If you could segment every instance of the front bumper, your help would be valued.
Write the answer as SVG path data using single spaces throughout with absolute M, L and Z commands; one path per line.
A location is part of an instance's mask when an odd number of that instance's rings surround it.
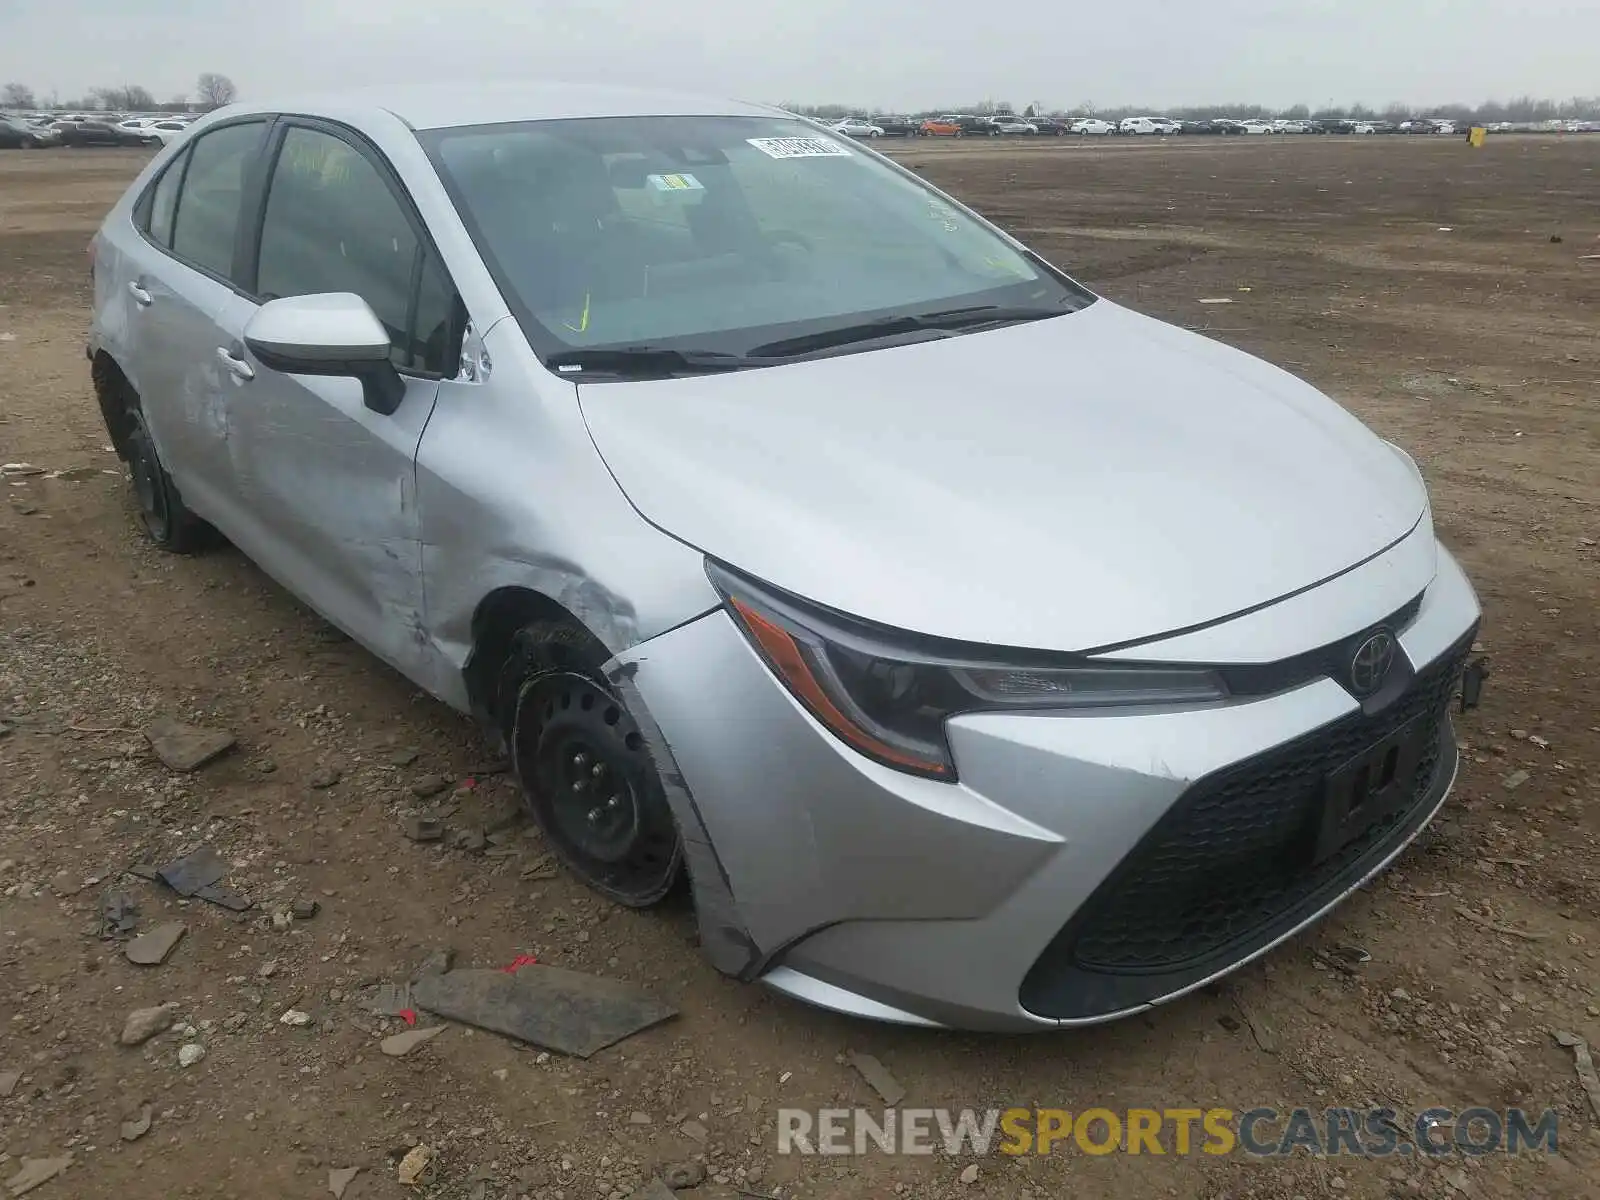
M 1398 855 L 1444 802 L 1458 762 L 1447 710 L 1480 613 L 1469 583 L 1441 546 L 1434 578 L 1397 640 L 1416 677 L 1403 694 L 1371 713 L 1328 677 L 1257 699 L 1192 710 L 971 715 L 948 724 L 959 784 L 914 778 L 861 758 L 824 730 L 778 684 L 720 611 L 653 640 L 624 656 L 631 689 L 661 730 L 658 749 L 685 834 L 703 850 L 694 869 L 697 898 L 744 954 L 718 965 L 809 1001 L 871 1018 L 982 1029 L 1019 1030 L 1110 1020 L 1182 995 L 1258 956 L 1324 914 Z M 1404 803 L 1319 863 L 1294 859 L 1319 808 L 1326 773 L 1401 726 L 1427 733 Z

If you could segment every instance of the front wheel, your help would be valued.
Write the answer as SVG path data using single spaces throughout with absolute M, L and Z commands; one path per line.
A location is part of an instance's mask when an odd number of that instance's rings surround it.
M 590 633 L 569 623 L 541 622 L 528 625 L 517 633 L 500 683 L 501 713 L 509 712 L 511 758 L 530 812 L 562 862 L 588 886 L 620 904 L 640 908 L 658 903 L 672 890 L 682 871 L 683 845 L 643 733 L 602 671 L 609 655 Z

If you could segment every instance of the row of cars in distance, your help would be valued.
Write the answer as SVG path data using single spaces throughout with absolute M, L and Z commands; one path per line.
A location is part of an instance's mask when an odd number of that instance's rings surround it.
M 975 115 L 951 114 L 925 118 L 875 116 L 870 118 L 855 117 L 829 122 L 828 127 L 838 133 L 857 138 L 874 138 L 888 136 L 914 137 L 919 136 L 942 137 L 1091 134 L 1100 135 L 1116 132 L 1116 126 L 1094 118 L 1068 119 L 1041 117 L 1019 117 L 1013 114 Z
M 1037 136 L 1159 136 L 1192 135 L 1245 136 L 1284 135 L 1457 135 L 1466 132 L 1463 123 L 1445 118 L 1421 118 L 1398 122 L 1346 119 L 1217 119 L 1181 121 L 1167 117 L 1145 116 L 1128 117 L 1114 123 L 1100 118 L 1020 117 L 1013 114 L 974 115 L 949 114 L 924 118 L 887 116 L 851 117 L 826 123 L 834 132 L 854 138 L 904 137 Z M 1489 132 L 1553 131 L 1572 132 L 1600 131 L 1600 122 L 1572 121 L 1547 122 L 1536 125 L 1505 122 L 1487 125 Z
M 185 132 L 199 114 L 171 113 L 131 116 L 103 113 L 0 113 L 0 148 L 41 149 L 57 147 L 154 147 L 164 145 Z

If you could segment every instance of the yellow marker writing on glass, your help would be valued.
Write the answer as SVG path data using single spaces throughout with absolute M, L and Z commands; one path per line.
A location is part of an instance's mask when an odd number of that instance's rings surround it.
M 575 326 L 568 322 L 563 322 L 564 326 L 574 332 L 582 333 L 587 331 L 590 317 L 590 294 L 586 293 L 584 304 L 579 324 Z

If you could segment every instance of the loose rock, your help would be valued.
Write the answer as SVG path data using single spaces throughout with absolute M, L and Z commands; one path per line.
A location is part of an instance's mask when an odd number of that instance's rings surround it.
M 397 1169 L 397 1179 L 402 1185 L 415 1186 L 429 1166 L 435 1152 L 425 1144 L 417 1144 L 401 1160 Z
M 121 1123 L 120 1132 L 122 1140 L 130 1142 L 137 1140 L 149 1131 L 152 1121 L 152 1107 L 148 1103 L 141 1107 L 138 1115 Z
M 439 794 L 447 789 L 450 785 L 450 781 L 441 775 L 426 775 L 413 782 L 410 789 L 414 795 L 420 798 L 428 798 Z
M 236 744 L 236 738 L 232 733 L 188 724 L 168 718 L 163 718 L 146 727 L 144 735 L 159 759 L 169 768 L 182 772 L 191 772 L 220 756 Z
M 446 1026 L 440 1025 L 426 1028 L 408 1030 L 384 1038 L 380 1044 L 381 1053 L 391 1057 L 404 1057 L 445 1030 Z
M 280 1024 L 292 1027 L 305 1027 L 311 1023 L 311 1015 L 298 1009 L 288 1009 L 279 1018 Z
M 162 964 L 187 932 L 187 926 L 181 922 L 167 922 L 139 936 L 128 943 L 124 951 L 127 960 L 138 965 L 152 966 Z
M 709 1132 L 703 1123 L 692 1119 L 683 1122 L 679 1127 L 679 1131 L 686 1137 L 702 1144 L 706 1143 L 709 1137 Z
M 471 853 L 481 853 L 487 848 L 487 837 L 483 829 L 475 827 L 456 831 L 453 840 L 453 845 L 455 849 Z
M 20 1171 L 5 1182 L 13 1198 L 27 1193 L 60 1175 L 72 1165 L 74 1157 L 71 1153 L 57 1158 L 43 1159 L 22 1158 Z
M 705 1166 L 700 1161 L 689 1160 L 668 1165 L 662 1172 L 662 1179 L 669 1188 L 676 1190 L 693 1188 L 704 1182 L 707 1174 Z
M 402 825 L 402 831 L 407 838 L 416 842 L 436 842 L 444 837 L 444 829 L 442 823 L 436 817 L 417 815 L 406 818 Z
M 330 1169 L 328 1179 L 328 1190 L 336 1200 L 342 1200 L 345 1191 L 360 1171 L 361 1167 L 348 1167 L 350 1168 Z
M 21 1078 L 21 1071 L 0 1071 L 0 1098 L 8 1097 L 12 1094 Z
M 976 1183 L 979 1177 L 979 1166 L 975 1162 L 967 1166 L 961 1173 L 959 1177 L 960 1184 L 971 1186 Z
M 639 1189 L 632 1193 L 628 1200 L 673 1200 L 674 1193 L 669 1185 L 659 1178 L 654 1178 Z
M 191 1067 L 204 1059 L 206 1052 L 204 1045 L 190 1042 L 181 1046 L 178 1053 L 178 1060 L 180 1067 L 185 1068 Z
M 334 787 L 342 778 L 342 770 L 337 765 L 326 764 L 314 769 L 307 782 L 311 788 L 320 790 Z
M 174 1022 L 178 1005 L 169 1003 L 154 1007 L 134 1010 L 127 1017 L 119 1040 L 123 1046 L 139 1046 L 156 1035 L 170 1028 Z

